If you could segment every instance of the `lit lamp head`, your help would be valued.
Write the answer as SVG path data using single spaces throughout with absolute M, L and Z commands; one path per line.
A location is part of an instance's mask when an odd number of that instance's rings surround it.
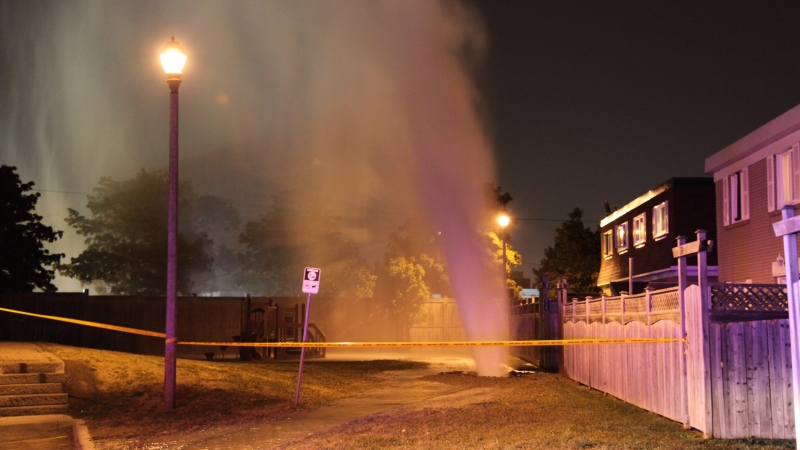
M 186 61 L 186 55 L 183 49 L 173 36 L 172 39 L 166 46 L 160 57 L 164 70 L 167 75 L 167 83 L 175 82 L 180 83 L 182 70 Z
M 510 223 L 511 219 L 507 214 L 503 213 L 501 213 L 497 218 L 497 222 L 502 228 L 506 228 Z

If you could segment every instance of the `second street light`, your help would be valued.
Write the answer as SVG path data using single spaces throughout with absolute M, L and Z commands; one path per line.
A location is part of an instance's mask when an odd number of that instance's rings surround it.
M 503 270 L 504 278 L 507 277 L 507 245 L 508 235 L 507 228 L 512 220 L 509 215 L 505 213 L 501 213 L 497 218 L 497 222 L 501 229 L 500 235 L 502 242 L 502 266 Z
M 167 277 L 165 341 L 165 362 L 164 405 L 167 410 L 173 409 L 175 405 L 176 371 L 176 349 L 177 345 L 176 328 L 177 274 L 178 187 L 178 89 L 181 83 L 181 75 L 186 59 L 186 55 L 182 47 L 177 43 L 173 37 L 166 47 L 160 58 L 167 76 L 167 80 L 170 90 L 169 139 L 168 230 Z

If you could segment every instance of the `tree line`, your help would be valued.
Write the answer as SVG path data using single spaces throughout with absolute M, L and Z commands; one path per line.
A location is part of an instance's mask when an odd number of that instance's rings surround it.
M 311 260 L 324 271 L 326 297 L 375 297 L 387 299 L 392 314 L 412 321 L 420 303 L 434 294 L 451 295 L 446 266 L 438 241 L 438 233 L 419 218 L 410 218 L 389 236 L 382 260 L 369 262 L 361 254 L 358 245 L 343 233 L 341 217 L 323 205 L 312 212 L 298 212 L 292 208 L 292 191 L 282 191 L 272 196 L 272 205 L 257 218 L 242 225 L 236 207 L 227 199 L 197 193 L 190 182 L 182 181 L 179 190 L 178 291 L 183 294 L 235 289 L 265 296 L 296 296 L 300 270 Z M 77 256 L 63 262 L 64 254 L 51 254 L 44 246 L 59 239 L 63 233 L 41 223 L 42 217 L 34 213 L 39 194 L 33 191 L 34 182 L 22 183 L 14 167 L 4 166 L 0 168 L 0 246 L 0 292 L 56 290 L 52 283 L 56 272 L 76 279 L 100 293 L 132 295 L 163 295 L 166 286 L 167 210 L 167 172 L 140 170 L 133 178 L 121 181 L 103 177 L 87 199 L 86 214 L 70 208 L 65 221 L 85 240 L 85 249 Z M 599 232 L 590 230 L 581 224 L 582 211 L 576 208 L 557 232 L 555 245 L 547 249 L 541 265 L 535 272 L 537 278 L 559 274 L 570 277 L 572 287 L 592 284 L 599 270 Z M 503 210 L 512 197 L 493 186 L 486 197 L 491 209 Z M 488 226 L 485 232 L 497 264 L 503 260 L 500 232 Z M 506 273 L 521 263 L 522 256 L 508 244 L 506 251 Z M 520 288 L 509 277 L 507 287 L 512 295 L 518 295 Z M 580 264 L 572 264 L 568 255 L 582 254 Z

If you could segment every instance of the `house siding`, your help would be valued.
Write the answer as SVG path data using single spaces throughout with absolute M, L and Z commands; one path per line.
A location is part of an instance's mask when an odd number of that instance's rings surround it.
M 772 275 L 772 264 L 778 256 L 784 254 L 782 240 L 774 235 L 772 224 L 781 220 L 781 211 L 768 212 L 767 201 L 767 174 L 766 159 L 761 159 L 748 167 L 749 205 L 749 219 L 727 226 L 723 225 L 723 204 L 722 179 L 715 182 L 718 240 L 719 282 L 731 282 L 774 283 L 775 279 Z
M 602 259 L 598 282 L 598 286 L 605 287 L 609 282 L 621 280 L 629 276 L 629 259 L 633 258 L 633 270 L 634 276 L 666 270 L 677 264 L 672 255 L 672 248 L 676 246 L 676 237 L 681 236 L 687 237 L 687 241 L 693 241 L 696 231 L 700 228 L 708 230 L 708 239 L 714 239 L 715 215 L 714 184 L 712 178 L 674 178 L 654 189 L 657 191 L 666 186 L 665 190 L 626 212 L 611 222 L 601 227 L 601 234 L 613 229 L 620 224 L 628 223 L 630 237 L 629 250 L 620 255 L 615 248 L 611 257 Z M 668 234 L 657 240 L 653 240 L 653 207 L 665 201 L 668 201 Z M 645 214 L 646 241 L 643 247 L 635 248 L 632 241 L 633 229 L 633 219 L 643 213 Z M 716 252 L 712 250 L 709 254 L 708 264 L 714 267 L 717 263 Z M 696 265 L 696 257 L 689 257 L 689 265 Z M 676 281 L 671 278 L 666 278 L 661 281 Z M 626 208 L 636 204 L 632 202 Z

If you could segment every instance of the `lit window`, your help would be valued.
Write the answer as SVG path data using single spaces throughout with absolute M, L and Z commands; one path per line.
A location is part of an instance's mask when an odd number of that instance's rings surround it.
M 633 243 L 636 248 L 640 247 L 644 245 L 646 240 L 646 235 L 645 212 L 633 218 Z
M 660 239 L 664 237 L 668 234 L 668 202 L 665 201 L 653 207 L 653 239 Z
M 748 170 L 747 168 L 729 175 L 723 178 L 723 221 L 724 225 L 729 225 L 749 218 L 749 200 L 748 177 Z
M 615 227 L 615 246 L 619 254 L 625 253 L 628 249 L 628 223 L 626 222 Z
M 768 210 L 771 211 L 782 208 L 787 205 L 792 205 L 800 203 L 800 154 L 800 145 L 796 144 L 791 148 L 781 153 L 767 157 Z
M 603 257 L 607 259 L 613 255 L 613 240 L 612 229 L 603 233 L 602 240 L 601 245 L 602 243 L 602 249 Z

